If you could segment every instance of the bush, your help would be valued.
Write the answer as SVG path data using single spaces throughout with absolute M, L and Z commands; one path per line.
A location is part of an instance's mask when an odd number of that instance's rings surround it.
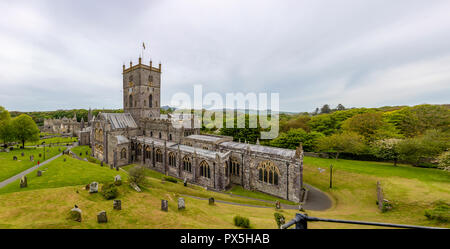
M 136 166 L 131 169 L 130 169 L 129 173 L 129 177 L 130 183 L 134 183 L 137 185 L 141 184 L 144 181 L 145 177 L 145 171 L 144 167 L 140 166 Z
M 248 218 L 237 215 L 237 216 L 234 217 L 234 224 L 239 227 L 248 228 L 250 228 L 250 222 Z
M 425 215 L 428 219 L 433 220 L 435 220 L 439 222 L 443 222 L 445 223 L 450 222 L 450 205 L 442 201 L 438 201 L 440 202 L 437 202 L 434 208 L 425 210 Z
M 169 176 L 164 176 L 163 179 L 170 182 L 176 183 L 179 181 L 177 179 Z
M 281 225 L 285 224 L 285 216 L 279 213 L 274 213 L 275 220 L 277 224 L 277 226 L 279 229 Z
M 101 193 L 107 200 L 113 199 L 117 197 L 119 193 L 117 187 L 112 183 L 106 183 L 102 186 Z

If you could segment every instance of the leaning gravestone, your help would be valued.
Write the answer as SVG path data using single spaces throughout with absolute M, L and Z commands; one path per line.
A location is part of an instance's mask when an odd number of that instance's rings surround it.
M 117 210 L 121 210 L 121 200 L 114 200 L 113 203 L 113 209 Z
M 209 198 L 209 205 L 214 205 L 215 201 L 213 197 Z
M 178 210 L 184 210 L 185 208 L 185 202 L 184 198 L 180 198 L 182 197 L 178 198 Z
M 107 218 L 106 211 L 100 211 L 97 215 L 97 219 L 98 223 L 107 223 Z
M 42 175 L 42 171 L 38 170 L 37 173 L 37 177 L 43 176 Z
M 168 200 L 161 200 L 161 209 L 162 211 L 166 211 L 167 213 L 168 209 Z
M 75 206 L 72 210 L 71 208 L 70 215 L 70 219 L 75 220 L 73 221 L 81 222 L 81 213 L 82 213 L 81 209 L 79 209 L 75 204 Z
M 24 188 L 27 187 L 27 177 L 26 176 L 22 176 L 21 180 L 20 181 L 20 188 Z
M 96 182 L 92 182 L 89 187 L 89 193 L 97 193 L 98 191 L 98 183 Z
M 141 192 L 141 190 L 138 185 L 137 185 L 134 183 L 130 183 L 130 186 L 138 192 Z

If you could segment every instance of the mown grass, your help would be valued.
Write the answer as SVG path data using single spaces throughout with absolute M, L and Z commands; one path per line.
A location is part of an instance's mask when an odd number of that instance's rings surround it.
M 91 150 L 88 145 L 83 145 L 85 146 L 78 146 L 71 148 L 72 153 L 73 152 L 79 157 L 83 159 L 88 158 L 90 158 Z
M 53 144 L 71 144 L 78 141 L 77 137 L 51 137 L 53 138 L 40 139 L 39 141 L 33 142 L 27 142 L 26 141 L 25 146 L 28 146 L 41 145 L 44 141 L 46 145 Z
M 417 225 L 450 227 L 450 223 L 441 223 L 429 220 L 425 216 L 425 210 L 431 208 L 437 200 L 449 203 L 450 199 L 450 179 L 447 172 L 431 169 L 415 168 L 408 166 L 395 166 L 383 163 L 327 159 L 305 157 L 304 163 L 304 181 L 328 193 L 334 200 L 334 207 L 326 211 L 308 211 L 308 215 L 329 218 L 370 221 Z M 379 212 L 376 203 L 377 194 L 375 185 L 378 180 L 382 185 L 385 199 L 389 200 L 393 205 L 393 209 L 384 213 Z M 367 228 L 363 226 L 351 226 L 343 224 L 321 223 L 313 223 L 314 226 L 325 228 Z M 329 164 L 333 164 L 333 188 L 329 189 Z M 326 171 L 320 172 L 319 167 Z
M 58 158 L 48 164 L 42 166 L 39 170 L 43 171 L 42 176 L 37 177 L 35 171 L 27 175 L 28 187 L 24 188 L 20 188 L 19 184 L 19 180 L 11 183 L 0 189 L 0 194 L 15 192 L 30 191 L 30 190 L 39 189 L 55 188 L 67 186 L 81 185 L 85 185 L 94 181 L 101 183 L 106 182 L 111 182 L 114 180 L 114 176 L 120 174 L 123 180 L 125 180 L 127 176 L 126 172 L 113 170 L 107 167 L 102 167 L 96 164 L 75 159 L 65 155 Z M 65 157 L 66 162 L 63 161 Z
M 253 191 L 244 189 L 243 187 L 238 185 L 234 185 L 230 190 L 226 191 L 227 193 L 234 194 L 246 197 L 254 198 L 263 200 L 277 202 L 275 201 L 280 201 L 280 203 L 282 203 L 292 205 L 299 205 L 294 202 L 275 197 L 261 192 Z
M 44 147 L 40 148 L 32 148 L 18 149 L 14 149 L 8 153 L 6 152 L 0 152 L 0 181 L 5 180 L 23 171 L 36 165 L 38 160 L 43 163 L 44 159 Z M 46 159 L 48 159 L 60 153 L 59 148 L 62 152 L 66 147 L 46 147 L 45 155 Z M 30 156 L 34 154 L 34 161 L 30 161 Z M 15 156 L 19 159 L 14 162 L 13 158 Z M 21 155 L 22 151 L 24 154 L 23 158 Z M 43 157 L 38 157 L 40 153 Z

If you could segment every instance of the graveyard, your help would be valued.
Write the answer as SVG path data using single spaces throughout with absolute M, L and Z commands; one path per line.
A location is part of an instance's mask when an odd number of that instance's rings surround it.
M 145 169 L 145 181 L 139 185 L 141 193 L 130 187 L 128 173 L 137 165 L 128 165 L 118 170 L 84 160 L 88 148 L 80 146 L 71 151 L 83 154 L 81 160 L 68 155 L 64 155 L 28 174 L 26 187 L 20 188 L 20 179 L 0 188 L 0 228 L 185 228 L 238 228 L 233 221 L 236 214 L 249 219 L 251 229 L 266 228 L 276 229 L 277 225 L 274 218 L 274 212 L 280 213 L 290 220 L 299 211 L 295 209 L 276 209 L 275 202 L 279 199 L 261 193 L 232 188 L 226 193 L 207 190 L 203 187 L 188 183 L 184 185 L 181 179 L 169 179 L 165 175 L 150 169 Z M 424 214 L 425 210 L 433 207 L 437 201 L 450 199 L 450 176 L 448 172 L 431 169 L 415 168 L 405 165 L 394 166 L 387 163 L 354 161 L 304 157 L 305 181 L 326 193 L 333 202 L 332 208 L 324 211 L 305 210 L 308 215 L 317 217 L 421 225 L 425 226 L 450 227 L 449 223 L 426 219 Z M 378 208 L 376 202 L 377 198 L 376 181 L 381 183 L 385 197 L 392 205 L 392 209 L 382 213 Z M 112 199 L 106 199 L 101 192 L 102 186 L 112 183 L 118 174 L 121 179 L 121 185 L 117 186 L 118 195 Z M 362 228 L 356 225 L 329 223 L 310 223 L 309 228 Z M 69 212 L 76 204 L 81 213 L 81 222 L 73 220 L 69 217 Z M 12 153 L 21 153 L 17 150 L 9 152 L 11 159 L 3 157 L 6 152 L 0 152 L 2 165 L 12 159 Z M 92 182 L 98 182 L 98 192 L 91 193 L 91 189 L 87 190 Z M 333 163 L 333 181 L 330 189 L 329 167 Z M 179 208 L 179 198 L 183 198 L 183 208 Z M 162 200 L 167 201 L 167 209 L 162 206 Z M 53 153 L 57 153 L 58 149 L 52 147 Z M 36 174 L 39 169 L 41 175 Z M 214 199 L 212 205 L 210 198 Z

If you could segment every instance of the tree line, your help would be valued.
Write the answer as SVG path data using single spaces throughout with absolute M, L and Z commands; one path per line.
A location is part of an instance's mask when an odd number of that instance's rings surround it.
M 29 115 L 25 114 L 21 114 L 13 118 L 12 118 L 10 114 L 4 107 L 0 106 L 0 140 L 5 148 L 7 147 L 8 143 L 15 142 L 20 142 L 24 148 L 25 142 L 32 141 L 30 142 L 39 141 L 39 135 L 40 131 L 37 125 Z

